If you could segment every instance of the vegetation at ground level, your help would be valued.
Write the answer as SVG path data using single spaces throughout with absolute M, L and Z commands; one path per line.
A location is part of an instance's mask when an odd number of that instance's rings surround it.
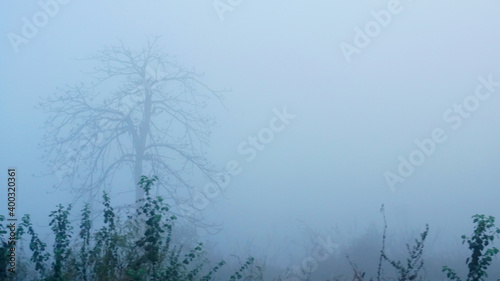
M 265 280 L 265 267 L 257 265 L 254 257 L 248 257 L 230 272 L 221 270 L 228 265 L 224 260 L 212 261 L 208 259 L 202 243 L 192 246 L 175 243 L 172 234 L 177 218 L 169 213 L 169 207 L 160 196 L 153 197 L 149 192 L 156 179 L 142 176 L 140 184 L 145 193 L 145 198 L 140 200 L 135 215 L 121 218 L 113 208 L 108 194 L 103 194 L 102 226 L 94 230 L 95 223 L 89 205 L 85 205 L 81 211 L 80 221 L 76 231 L 69 218 L 72 206 L 57 205 L 56 210 L 50 213 L 50 226 L 54 239 L 50 252 L 47 243 L 38 236 L 28 213 L 13 229 L 4 216 L 0 216 L 0 280 L 36 280 L 53 281 L 80 280 L 84 281 L 99 280 L 107 281 L 122 280 L 208 281 L 213 280 Z M 424 265 L 424 244 L 429 232 L 428 225 L 413 244 L 406 244 L 407 258 L 403 261 L 393 259 L 386 250 L 386 235 L 387 225 L 384 212 L 384 229 L 382 237 L 382 247 L 378 256 L 376 276 L 369 277 L 347 256 L 353 272 L 351 277 L 335 277 L 329 280 L 396 280 L 400 281 L 419 280 L 428 280 L 422 273 Z M 488 269 L 499 250 L 491 245 L 500 234 L 500 229 L 495 226 L 495 218 L 491 216 L 473 215 L 474 230 L 471 236 L 462 235 L 463 243 L 468 245 L 471 255 L 465 261 L 467 275 L 461 276 L 454 269 L 447 266 L 442 266 L 443 278 L 460 281 L 483 281 L 488 279 Z M 276 281 L 295 280 L 311 280 L 311 272 L 302 272 L 301 276 L 291 276 L 285 273 L 273 279 Z M 25 257 L 22 253 L 27 243 L 31 256 Z M 387 266 L 395 276 L 384 276 L 384 270 Z

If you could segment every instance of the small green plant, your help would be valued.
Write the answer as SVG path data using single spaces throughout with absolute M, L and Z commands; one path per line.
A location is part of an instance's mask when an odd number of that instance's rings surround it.
M 65 275 L 63 271 L 63 267 L 68 263 L 71 253 L 70 244 L 70 239 L 72 235 L 72 227 L 68 218 L 69 214 L 71 210 L 71 204 L 65 209 L 63 205 L 59 204 L 56 211 L 52 211 L 49 216 L 53 218 L 52 219 L 49 224 L 52 230 L 55 235 L 55 241 L 53 249 L 54 256 L 54 260 L 52 264 L 52 275 L 48 280 L 59 281 L 66 280 Z
M 153 276 L 153 280 L 156 280 L 160 274 L 159 268 L 164 258 L 161 251 L 168 252 L 171 243 L 172 227 L 173 221 L 177 218 L 174 216 L 168 216 L 168 206 L 163 202 L 163 198 L 159 196 L 155 198 L 151 197 L 150 192 L 152 186 L 158 177 L 149 178 L 142 176 L 139 184 L 145 192 L 145 198 L 139 200 L 140 206 L 137 210 L 137 216 L 139 225 L 138 229 L 143 230 L 144 234 L 135 242 L 134 249 L 134 253 L 138 257 L 128 271 L 130 275 L 144 274 L 148 276 Z
M 164 202 L 163 198 L 158 195 L 155 199 L 150 195 L 151 187 L 157 179 L 156 177 L 150 178 L 143 176 L 138 184 L 145 190 L 145 198 L 139 201 L 140 206 L 137 210 L 138 226 L 136 229 L 142 230 L 144 234 L 136 240 L 131 252 L 135 258 L 133 262 L 128 266 L 127 273 L 129 279 L 134 280 L 195 281 L 200 280 L 206 281 L 213 280 L 213 274 L 226 263 L 221 261 L 204 275 L 202 275 L 202 270 L 204 265 L 207 261 L 201 260 L 203 248 L 203 243 L 199 244 L 182 256 L 182 247 L 172 247 L 172 233 L 174 222 L 177 218 L 168 214 L 169 208 Z
M 23 232 L 25 227 L 28 231 L 28 233 L 31 237 L 29 247 L 32 252 L 31 260 L 35 265 L 35 269 L 38 273 L 41 280 L 45 279 L 47 271 L 46 262 L 50 259 L 50 254 L 46 252 L 46 243 L 40 240 L 39 236 L 34 229 L 29 214 L 25 214 L 22 219 L 22 222 L 19 229 Z
M 243 275 L 244 271 L 248 269 L 254 263 L 254 259 L 253 257 L 249 257 L 245 263 L 241 266 L 239 270 L 238 270 L 231 276 L 229 280 L 232 281 L 239 280 L 243 278 Z
M 97 232 L 94 237 L 94 246 L 90 254 L 90 262 L 94 268 L 94 277 L 98 280 L 116 280 L 118 265 L 118 251 L 117 242 L 119 239 L 115 222 L 115 214 L 110 202 L 110 198 L 105 191 L 103 194 L 103 202 L 104 208 L 103 212 L 104 220 L 104 225 Z M 85 239 L 90 228 L 89 223 L 84 217 L 82 223 L 81 230 L 81 234 Z M 87 216 L 84 208 L 83 215 Z M 81 261 L 82 264 L 85 261 Z
M 81 213 L 81 221 L 80 226 L 79 237 L 81 240 L 81 244 L 79 254 L 79 258 L 81 260 L 77 264 L 77 270 L 83 281 L 90 280 L 88 275 L 89 257 L 90 254 L 89 251 L 91 241 L 91 237 L 92 221 L 90 217 L 91 213 L 90 206 L 89 204 L 85 204 L 83 209 Z
M 469 270 L 466 281 L 485 281 L 484 277 L 488 277 L 487 270 L 491 263 L 492 259 L 499 251 L 496 247 L 488 247 L 493 241 L 495 237 L 499 238 L 500 229 L 495 227 L 495 217 L 476 214 L 473 217 L 473 223 L 476 225 L 473 233 L 471 237 L 462 234 L 463 244 L 467 242 L 471 251 L 472 249 L 471 257 L 467 258 L 466 263 Z M 454 280 L 461 281 L 462 279 L 458 276 L 454 270 L 444 265 L 441 271 L 446 272 L 447 276 L 450 280 Z
M 386 254 L 385 249 L 385 244 L 387 228 L 387 221 L 385 215 L 384 205 L 382 205 L 380 211 L 382 214 L 384 222 L 384 229 L 382 239 L 382 248 L 380 252 L 380 255 L 377 273 L 377 280 L 380 281 L 381 279 L 382 265 L 382 261 L 386 261 L 397 271 L 398 275 L 397 280 L 401 281 L 424 280 L 419 274 L 420 270 L 422 269 L 424 264 L 422 256 L 423 256 L 424 243 L 428 234 L 429 228 L 427 224 L 425 230 L 420 235 L 420 239 L 415 239 L 415 244 L 411 247 L 407 243 L 406 246 L 409 256 L 406 261 L 406 264 L 389 258 Z M 362 277 L 357 279 L 362 280 Z M 355 269 L 355 273 L 357 272 Z
M 422 268 L 424 264 L 422 257 L 423 253 L 424 243 L 429 231 L 429 227 L 427 224 L 425 231 L 420 234 L 420 239 L 415 239 L 415 243 L 411 248 L 409 244 L 406 244 L 409 256 L 406 261 L 406 265 L 399 261 L 389 259 L 385 253 L 383 253 L 383 258 L 387 261 L 397 270 L 398 274 L 397 281 L 418 280 L 423 280 L 419 273 Z

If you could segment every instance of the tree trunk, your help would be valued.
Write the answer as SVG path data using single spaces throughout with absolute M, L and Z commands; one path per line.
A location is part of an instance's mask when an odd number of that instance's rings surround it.
M 134 180 L 136 192 L 135 200 L 137 205 L 139 201 L 140 200 L 144 198 L 144 191 L 140 186 L 139 182 L 143 172 L 143 150 L 140 154 L 136 149 L 136 160 L 134 166 Z
M 145 78 L 143 79 L 145 80 L 144 85 L 145 96 L 144 103 L 144 112 L 143 119 L 141 123 L 139 128 L 138 141 L 135 145 L 136 158 L 135 162 L 134 173 L 134 177 L 136 188 L 136 202 L 144 198 L 144 190 L 140 187 L 139 183 L 140 179 L 143 174 L 143 162 L 145 154 L 146 142 L 149 134 L 150 128 L 151 119 L 152 103 L 152 97 L 150 88 Z

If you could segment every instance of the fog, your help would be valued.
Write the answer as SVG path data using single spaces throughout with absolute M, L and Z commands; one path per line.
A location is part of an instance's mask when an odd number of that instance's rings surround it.
M 348 251 L 354 240 L 372 231 L 376 233 L 373 247 L 379 252 L 384 222 L 380 209 L 383 203 L 388 227 L 387 239 L 404 253 L 404 244 L 413 242 L 429 223 L 430 228 L 425 250 L 425 256 L 443 258 L 443 264 L 425 263 L 429 276 L 440 272 L 448 257 L 461 256 L 458 272 L 465 272 L 465 259 L 469 252 L 459 236 L 473 232 L 472 215 L 485 214 L 500 218 L 499 199 L 500 134 L 498 130 L 500 98 L 500 40 L 498 34 L 500 2 L 492 1 L 353 1 L 176 1 L 1 1 L 0 6 L 0 78 L 0 167 L 5 170 L 13 166 L 18 170 L 17 213 L 31 213 L 34 224 L 45 237 L 50 237 L 49 214 L 57 204 L 75 202 L 75 195 L 67 190 L 53 188 L 59 179 L 52 174 L 39 146 L 46 131 L 44 123 L 50 115 L 38 106 L 41 99 L 54 96 L 58 88 L 93 82 L 92 70 L 97 62 L 87 59 L 106 47 L 123 45 L 137 52 L 156 37 L 163 52 L 173 57 L 182 66 L 204 74 L 199 79 L 223 95 L 222 102 L 210 100 L 205 112 L 215 119 L 205 157 L 219 171 L 226 170 L 229 162 L 239 168 L 222 192 L 199 205 L 204 222 L 217 225 L 210 229 L 197 229 L 198 240 L 207 242 L 214 254 L 231 261 L 231 255 L 254 256 L 269 267 L 284 269 L 300 263 L 312 253 L 311 241 L 329 238 L 336 246 L 332 254 L 345 262 L 346 253 L 361 267 L 366 264 L 376 267 L 379 257 L 369 262 Z M 349 264 L 331 264 L 329 260 L 320 262 L 311 280 L 324 280 L 338 274 L 353 275 Z M 130 169 L 124 168 L 112 183 L 111 200 L 134 200 L 117 195 L 130 183 Z M 207 179 L 193 175 L 193 188 L 203 195 Z M 7 214 L 7 196 L 4 190 L 0 195 L 1 214 Z M 57 3 L 46 12 L 43 3 Z M 35 30 L 29 30 L 27 23 L 39 23 Z M 330 275 L 323 275 L 323 268 L 330 268 Z M 493 258 L 493 268 L 498 267 L 498 258 Z

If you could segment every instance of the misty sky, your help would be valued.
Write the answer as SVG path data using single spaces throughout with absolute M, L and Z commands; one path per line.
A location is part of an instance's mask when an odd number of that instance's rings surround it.
M 40 226 L 48 226 L 47 214 L 60 202 L 70 202 L 71 194 L 51 188 L 55 178 L 41 175 L 49 170 L 37 145 L 41 141 L 46 113 L 35 108 L 41 98 L 54 94 L 57 87 L 92 81 L 86 72 L 94 65 L 84 59 L 106 46 L 116 45 L 121 40 L 129 47 L 139 49 L 151 38 L 158 35 L 166 53 L 174 56 L 181 65 L 204 73 L 203 80 L 214 89 L 226 89 L 224 104 L 212 103 L 208 110 L 217 120 L 210 141 L 207 157 L 221 170 L 233 159 L 241 165 L 241 173 L 233 177 L 223 196 L 215 197 L 206 209 L 207 219 L 223 224 L 223 231 L 217 235 L 236 246 L 251 239 L 262 246 L 270 239 L 292 239 L 304 224 L 320 231 L 337 226 L 345 232 L 363 233 L 370 224 L 382 225 L 379 208 L 384 202 L 390 229 L 401 232 L 420 230 L 429 222 L 432 237 L 439 239 L 450 233 L 456 238 L 449 244 L 458 243 L 460 235 L 470 230 L 470 217 L 477 212 L 500 217 L 498 205 L 500 177 L 500 110 L 500 74 L 499 1 L 327 1 L 243 1 L 228 11 L 218 13 L 212 1 L 73 1 L 58 5 L 58 11 L 24 43 L 12 44 L 12 33 L 22 37 L 24 22 L 43 10 L 38 1 L 1 1 L 0 6 L 0 141 L 0 168 L 18 167 L 20 188 L 18 202 L 20 212 L 30 213 Z M 276 111 L 284 111 L 295 116 L 250 160 L 238 148 L 269 125 Z M 412 152 L 419 149 L 415 142 L 431 138 L 435 129 L 441 132 L 441 140 L 422 161 L 407 178 L 397 174 L 403 156 L 407 161 Z M 360 35 L 382 9 L 395 11 L 374 36 Z M 405 179 L 391 188 L 386 179 L 387 171 Z M 6 204 L 6 193 L 0 194 L 0 207 Z M 355 47 L 361 36 L 366 36 L 363 47 Z M 482 99 L 475 98 L 476 89 L 481 85 Z M 353 53 L 345 53 L 346 44 L 357 50 Z M 479 77 L 492 80 L 487 86 Z M 200 191 L 206 182 L 199 181 Z

